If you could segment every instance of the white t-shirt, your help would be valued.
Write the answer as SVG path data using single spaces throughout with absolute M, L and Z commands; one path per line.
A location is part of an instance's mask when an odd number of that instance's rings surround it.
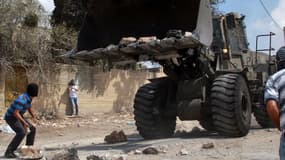
M 74 85 L 73 85 L 69 87 L 69 96 L 75 98 L 79 97 L 77 95 L 78 87 Z

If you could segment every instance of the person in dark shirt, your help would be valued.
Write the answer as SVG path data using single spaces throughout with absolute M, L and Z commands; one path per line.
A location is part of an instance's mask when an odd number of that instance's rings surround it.
M 35 136 L 36 132 L 36 128 L 23 116 L 27 110 L 29 112 L 35 122 L 37 122 L 37 119 L 32 109 L 32 104 L 31 106 L 32 99 L 38 95 L 38 85 L 34 83 L 31 83 L 27 85 L 27 87 L 26 92 L 22 94 L 14 100 L 10 106 L 5 114 L 4 118 L 7 123 L 16 133 L 16 134 L 11 142 L 8 146 L 7 148 L 4 156 L 7 158 L 15 158 L 17 157 L 14 152 L 18 147 L 26 135 L 27 135 L 26 140 L 26 145 L 31 147 L 34 143 Z

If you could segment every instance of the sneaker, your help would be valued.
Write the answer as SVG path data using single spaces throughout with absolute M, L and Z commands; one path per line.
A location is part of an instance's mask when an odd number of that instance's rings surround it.
M 16 156 L 12 151 L 6 151 L 5 154 L 5 158 L 17 158 L 17 154 Z

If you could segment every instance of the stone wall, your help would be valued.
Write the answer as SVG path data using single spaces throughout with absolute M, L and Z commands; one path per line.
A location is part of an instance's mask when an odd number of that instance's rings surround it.
M 79 111 L 81 115 L 87 115 L 97 113 L 128 111 L 132 111 L 133 101 L 136 92 L 139 87 L 148 82 L 148 78 L 160 77 L 164 75 L 160 72 L 159 73 L 144 71 L 119 70 L 115 69 L 108 72 L 103 72 L 89 66 L 65 65 L 59 64 L 53 68 L 58 68 L 52 71 L 47 71 L 47 79 L 41 80 L 39 81 L 35 70 L 27 71 L 28 81 L 31 82 L 38 82 L 40 87 L 39 96 L 33 100 L 33 106 L 40 113 L 51 115 L 57 114 L 58 116 L 62 116 L 70 114 L 70 106 L 68 96 L 68 83 L 71 79 L 75 79 L 79 86 Z M 0 72 L 0 114 L 3 115 L 6 110 L 5 103 L 5 76 L 4 72 Z
M 101 72 L 92 67 L 87 66 L 65 65 L 60 65 L 58 71 L 54 72 L 46 82 L 40 82 L 41 89 L 40 92 L 39 97 L 34 100 L 34 105 L 37 109 L 39 111 L 43 113 L 56 113 L 60 116 L 65 115 L 70 113 L 70 106 L 68 98 L 68 94 L 67 85 L 70 80 L 73 79 L 78 83 L 79 89 L 79 112 L 84 115 L 88 114 L 108 112 L 132 111 L 133 100 L 136 92 L 139 87 L 148 82 L 147 79 L 155 77 L 160 77 L 164 74 L 145 71 L 118 70 L 114 69 L 109 72 Z M 31 77 L 28 81 L 33 81 Z
M 2 114 L 5 110 L 4 105 L 5 107 L 5 97 L 4 95 L 5 91 L 4 93 L 5 89 L 5 76 L 4 71 L 3 73 L 0 67 L 0 117 L 2 117 Z

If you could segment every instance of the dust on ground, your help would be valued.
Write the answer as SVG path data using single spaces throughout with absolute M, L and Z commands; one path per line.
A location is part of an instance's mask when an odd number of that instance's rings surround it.
M 83 115 L 76 117 L 67 117 L 62 119 L 52 120 L 42 120 L 37 128 L 36 142 L 36 146 L 42 148 L 45 156 L 65 148 L 75 148 L 78 152 L 79 159 L 85 160 L 87 156 L 94 155 L 103 155 L 109 157 L 117 155 L 121 155 L 127 160 L 147 159 L 150 160 L 174 160 L 172 159 L 187 160 L 191 159 L 200 160 L 278 160 L 278 153 L 280 133 L 277 129 L 262 129 L 253 119 L 253 123 L 250 132 L 247 136 L 239 138 L 228 138 L 220 136 L 215 133 L 204 131 L 197 121 L 183 121 L 177 120 L 176 132 L 172 138 L 153 140 L 145 140 L 137 133 L 135 122 L 132 114 L 127 113 L 123 114 L 103 114 Z M 122 129 L 127 136 L 128 141 L 114 144 L 108 144 L 104 142 L 104 137 L 114 131 L 120 131 Z M 13 134 L 7 134 L 2 132 L 0 135 L 0 159 L 4 159 L 3 156 L 6 147 L 13 137 Z M 153 147 L 158 149 L 159 153 L 154 155 L 146 155 L 141 152 L 148 147 Z

